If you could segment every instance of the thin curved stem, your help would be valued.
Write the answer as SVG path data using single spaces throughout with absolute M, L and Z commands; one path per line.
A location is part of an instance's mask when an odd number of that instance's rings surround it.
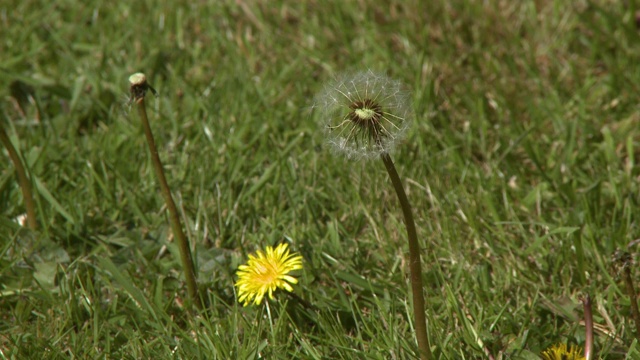
M 183 231 L 176 206 L 171 194 L 158 153 L 154 138 L 148 120 L 144 98 L 144 91 L 136 94 L 132 85 L 132 92 L 142 121 L 143 127 L 150 151 L 153 165 L 155 171 L 159 182 L 160 188 L 169 212 L 170 221 L 173 233 L 177 241 L 185 274 L 186 283 L 191 300 L 195 303 L 198 308 L 202 308 L 202 303 L 199 295 L 193 261 L 188 241 Z
M 37 230 L 36 212 L 31 187 L 31 182 L 27 176 L 25 168 L 16 149 L 12 144 L 6 132 L 2 123 L 0 121 L 0 140 L 7 150 L 16 170 L 19 184 L 20 185 L 24 200 L 27 214 L 27 225 L 33 230 Z
M 432 355 L 427 332 L 425 312 L 425 302 L 423 292 L 422 276 L 420 252 L 420 247 L 418 242 L 416 229 L 411 207 L 399 176 L 391 158 L 388 153 L 383 153 L 381 156 L 391 180 L 401 206 L 403 212 L 408 239 L 409 249 L 409 260 L 410 274 L 415 322 L 416 335 L 421 359 L 424 360 L 432 359 Z

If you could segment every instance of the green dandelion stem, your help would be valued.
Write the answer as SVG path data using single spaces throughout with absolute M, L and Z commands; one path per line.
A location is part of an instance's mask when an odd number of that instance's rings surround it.
M 0 140 L 6 148 L 15 167 L 19 183 L 24 199 L 27 216 L 27 225 L 33 230 L 37 229 L 36 212 L 31 187 L 31 182 L 27 176 L 25 168 L 16 149 L 12 144 L 7 134 L 1 121 L 0 122 Z
M 594 332 L 593 323 L 592 308 L 590 296 L 587 294 L 582 300 L 584 313 L 585 331 L 585 360 L 591 360 L 592 358 L 594 335 L 593 330 Z
M 420 247 L 418 242 L 416 229 L 411 207 L 400 178 L 391 158 L 388 153 L 382 153 L 381 156 L 391 180 L 399 200 L 404 216 L 408 239 L 409 247 L 409 263 L 415 321 L 416 334 L 421 360 L 427 360 L 433 357 L 431 351 L 427 333 L 425 313 L 425 302 L 423 292 L 422 276 L 420 252 Z
M 199 296 L 194 266 L 192 257 L 188 241 L 183 231 L 176 206 L 171 194 L 163 169 L 153 135 L 150 126 L 147 115 L 145 103 L 145 95 L 147 88 L 156 91 L 149 87 L 143 74 L 138 73 L 130 76 L 132 98 L 137 105 L 145 134 L 150 151 L 154 169 L 159 182 L 160 188 L 169 212 L 170 221 L 173 233 L 177 241 L 180 252 L 182 264 L 184 268 L 187 287 L 190 297 L 197 307 L 201 309 L 203 305 Z

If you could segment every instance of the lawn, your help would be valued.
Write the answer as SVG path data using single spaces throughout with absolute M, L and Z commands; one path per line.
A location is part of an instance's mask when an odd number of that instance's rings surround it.
M 637 267 L 640 232 L 640 168 L 634 160 L 640 155 L 640 66 L 640 5 L 635 1 L 582 0 L 492 1 L 469 0 L 249 1 L 129 2 L 4 0 L 0 7 L 0 123 L 26 166 L 35 199 L 37 230 L 24 225 L 25 202 L 9 151 L 0 150 L 0 359 L 415 359 L 417 352 L 404 217 L 382 160 L 355 161 L 334 153 L 326 143 L 317 96 L 340 73 L 372 70 L 404 83 L 413 110 L 406 136 L 391 153 L 414 211 L 421 251 L 428 336 L 436 359 L 539 359 L 542 351 L 557 343 L 585 346 L 582 297 L 592 297 L 596 359 L 640 359 L 640 344 L 623 275 L 628 268 L 635 288 L 640 287 L 640 272 Z M 130 100 L 128 77 L 141 70 L 159 95 L 147 94 L 147 110 L 161 159 L 196 264 L 198 284 L 205 306 L 198 310 L 189 299 L 180 256 L 137 111 Z M 292 293 L 281 290 L 260 305 L 243 306 L 237 299 L 236 272 L 252 253 L 284 242 L 304 258 Z M 626 262 L 617 261 L 625 251 L 630 255 Z

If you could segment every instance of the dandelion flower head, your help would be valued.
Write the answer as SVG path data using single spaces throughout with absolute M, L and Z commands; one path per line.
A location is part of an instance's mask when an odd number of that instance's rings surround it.
M 584 360 L 585 358 L 582 354 L 582 350 L 580 347 L 573 345 L 569 347 L 565 344 L 558 344 L 553 346 L 542 352 L 542 360 Z
M 237 273 L 238 279 L 235 285 L 238 290 L 238 300 L 246 306 L 251 302 L 257 305 L 261 303 L 266 293 L 273 300 L 273 293 L 277 288 L 284 289 L 290 292 L 293 291 L 291 284 L 297 284 L 297 279 L 287 274 L 294 270 L 302 269 L 302 256 L 290 252 L 286 243 L 283 243 L 274 248 L 268 245 L 264 251 L 258 250 L 255 255 L 250 254 L 247 263 L 239 266 Z
M 356 160 L 373 158 L 385 153 L 392 152 L 396 144 L 404 137 L 412 115 L 409 93 L 403 90 L 402 83 L 370 70 L 366 71 L 341 75 L 328 84 L 315 99 L 315 108 L 319 110 L 319 115 L 327 137 L 326 141 L 335 152 L 344 154 L 348 158 Z

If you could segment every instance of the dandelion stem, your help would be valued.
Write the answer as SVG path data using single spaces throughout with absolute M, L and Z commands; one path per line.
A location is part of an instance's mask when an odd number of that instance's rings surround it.
M 1 121 L 0 122 L 0 140 L 7 150 L 11 159 L 14 164 L 24 200 L 27 214 L 27 225 L 34 231 L 37 227 L 35 206 L 32 194 L 30 181 L 27 176 L 25 168 L 15 148 L 12 144 L 7 134 Z
M 592 359 L 594 336 L 593 319 L 592 312 L 592 308 L 590 296 L 587 294 L 582 300 L 584 313 L 585 331 L 585 359 L 590 360 Z
M 145 103 L 145 95 L 148 85 L 142 74 L 140 83 L 135 83 L 132 79 L 136 74 L 129 79 L 132 83 L 131 90 L 133 99 L 137 105 L 140 117 L 142 121 L 143 127 L 150 151 L 154 169 L 159 182 L 160 188 L 169 212 L 170 221 L 173 233 L 177 241 L 185 273 L 185 277 L 189 294 L 191 299 L 198 308 L 202 308 L 202 303 L 199 296 L 194 266 L 188 241 L 183 231 L 176 206 L 171 194 L 158 153 L 154 138 L 148 120 Z
M 425 302 L 423 292 L 420 251 L 415 224 L 410 203 L 405 192 L 400 178 L 391 158 L 388 153 L 382 153 L 381 156 L 391 180 L 399 200 L 404 216 L 408 239 L 409 247 L 409 263 L 415 321 L 416 336 L 420 353 L 420 358 L 423 360 L 431 359 L 432 355 L 428 338 L 427 333 L 425 313 Z

